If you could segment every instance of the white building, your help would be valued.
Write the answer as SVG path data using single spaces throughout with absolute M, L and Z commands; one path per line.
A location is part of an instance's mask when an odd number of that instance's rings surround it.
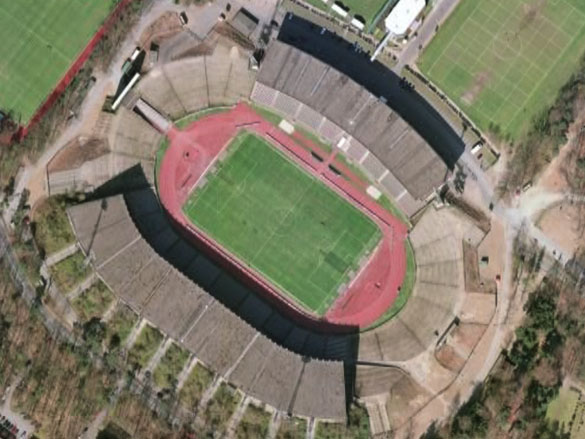
M 426 0 L 399 0 L 385 20 L 386 35 L 376 48 L 370 60 L 374 61 L 387 44 L 389 40 L 396 37 L 400 37 L 406 34 L 413 24 L 423 11 L 426 5 Z
M 385 20 L 385 25 L 387 32 L 388 32 L 395 36 L 401 36 L 405 34 L 413 23 L 422 12 L 426 5 L 426 0 L 399 0 Z

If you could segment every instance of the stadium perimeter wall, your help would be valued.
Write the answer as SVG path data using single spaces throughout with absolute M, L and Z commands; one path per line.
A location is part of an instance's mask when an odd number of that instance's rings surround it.
M 88 59 L 97 45 L 111 27 L 115 20 L 120 14 L 133 0 L 121 0 L 110 14 L 75 60 L 61 78 L 52 91 L 45 99 L 25 127 L 21 127 L 17 137 L 21 139 L 26 136 L 31 127 L 41 119 L 62 94 Z

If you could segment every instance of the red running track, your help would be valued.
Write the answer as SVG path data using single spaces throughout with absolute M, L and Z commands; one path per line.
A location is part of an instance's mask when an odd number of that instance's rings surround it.
M 170 147 L 164 157 L 160 168 L 158 186 L 161 202 L 176 224 L 193 237 L 195 241 L 221 255 L 242 276 L 252 280 L 273 304 L 302 316 L 305 323 L 312 322 L 321 328 L 356 327 L 364 328 L 375 322 L 392 304 L 396 298 L 406 272 L 406 259 L 405 240 L 407 236 L 407 227 L 365 193 L 366 184 L 335 158 L 336 152 L 330 152 L 321 163 L 315 159 L 307 147 L 322 157 L 324 152 L 309 140 L 296 133 L 292 137 L 265 120 L 245 104 L 240 103 L 228 112 L 208 116 L 195 122 L 182 132 L 174 127 L 169 130 Z M 190 223 L 181 208 L 197 183 L 240 129 L 247 129 L 265 137 L 291 159 L 349 201 L 372 219 L 379 226 L 383 236 L 370 258 L 358 273 L 344 293 L 338 297 L 324 316 L 320 318 L 301 307 L 279 291 L 259 273 L 251 269 Z M 347 179 L 337 174 L 330 169 L 329 164 L 341 171 Z
M 43 102 L 25 127 L 20 129 L 17 136 L 21 139 L 27 134 L 28 130 L 44 116 L 49 109 L 57 100 L 71 82 L 80 69 L 90 56 L 96 46 L 110 28 L 123 9 L 134 0 L 121 0 L 110 14 L 72 64 L 59 81 L 53 90 Z

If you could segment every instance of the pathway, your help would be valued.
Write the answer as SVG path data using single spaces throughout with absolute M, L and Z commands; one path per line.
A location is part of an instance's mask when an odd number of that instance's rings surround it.
M 437 0 L 435 5 L 420 27 L 417 31 L 417 36 L 411 39 L 403 48 L 401 52 L 398 56 L 398 61 L 392 70 L 399 75 L 405 65 L 412 65 L 416 60 L 420 53 L 419 46 L 425 47 L 431 40 L 435 34 L 436 28 L 446 20 L 456 7 L 460 0 Z

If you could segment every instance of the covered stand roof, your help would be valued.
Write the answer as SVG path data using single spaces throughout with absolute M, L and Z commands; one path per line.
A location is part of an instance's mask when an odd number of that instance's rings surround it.
M 425 8 L 426 2 L 425 0 L 400 0 L 396 6 L 392 10 L 385 20 L 385 26 L 388 31 L 395 35 L 402 35 L 406 33 L 411 25 Z

